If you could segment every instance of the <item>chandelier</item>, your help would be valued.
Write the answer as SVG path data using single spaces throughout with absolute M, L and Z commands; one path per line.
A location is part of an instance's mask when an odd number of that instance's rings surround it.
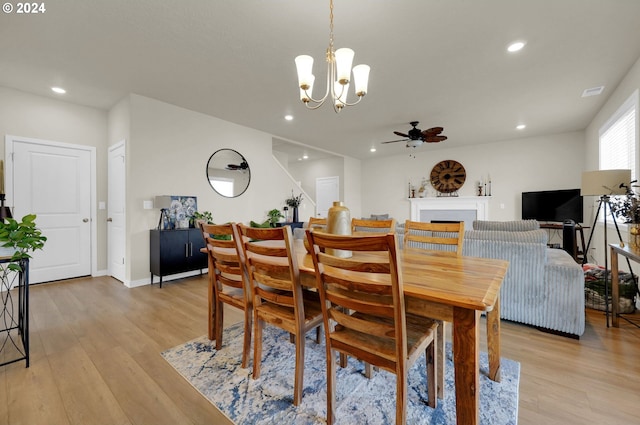
M 327 72 L 327 85 L 325 95 L 320 99 L 313 99 L 312 93 L 315 77 L 312 73 L 313 57 L 306 55 L 297 56 L 295 60 L 300 90 L 300 99 L 308 109 L 317 109 L 330 97 L 335 113 L 339 112 L 346 106 L 353 106 L 360 102 L 367 92 L 368 79 L 370 70 L 369 66 L 364 64 L 358 65 L 351 69 L 354 53 L 353 49 L 343 48 L 334 51 L 333 26 L 333 0 L 330 0 L 330 31 L 329 46 L 326 52 Z M 355 93 L 359 99 L 352 103 L 348 103 L 347 98 L 350 82 L 351 71 L 353 72 L 355 87 Z

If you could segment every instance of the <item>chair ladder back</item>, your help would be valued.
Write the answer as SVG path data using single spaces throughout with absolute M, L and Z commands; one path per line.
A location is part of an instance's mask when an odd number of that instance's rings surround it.
M 464 222 L 448 223 L 434 223 L 418 222 L 407 220 L 405 222 L 404 243 L 404 247 L 413 247 L 417 246 L 424 249 L 436 251 L 436 250 L 450 252 L 454 255 L 461 256 L 462 252 L 464 236 Z
M 394 233 L 396 225 L 395 219 L 380 220 L 376 220 L 362 219 L 353 218 L 351 224 L 353 233 L 360 231 L 370 232 L 375 233 Z

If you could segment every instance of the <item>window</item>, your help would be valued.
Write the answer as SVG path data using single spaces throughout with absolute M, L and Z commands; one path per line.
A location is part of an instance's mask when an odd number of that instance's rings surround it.
M 631 169 L 631 179 L 636 180 L 637 160 L 636 155 L 638 142 L 637 137 L 638 103 L 638 89 L 632 95 L 605 124 L 600 130 L 599 143 L 599 169 L 603 170 L 610 169 Z

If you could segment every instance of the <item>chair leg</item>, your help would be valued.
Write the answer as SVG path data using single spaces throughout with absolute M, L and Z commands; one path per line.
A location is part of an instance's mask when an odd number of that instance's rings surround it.
M 396 416 L 396 425 L 406 425 L 407 394 L 407 377 L 409 371 L 405 370 L 401 373 L 397 374 L 396 380 L 397 384 Z
M 437 407 L 437 402 L 438 394 L 437 396 L 439 378 L 438 373 L 438 359 L 435 348 L 437 344 L 437 331 L 433 341 L 425 350 L 426 365 L 427 385 L 428 400 L 427 401 L 428 406 L 435 408 Z
M 445 326 L 446 322 L 442 321 L 439 321 L 438 329 L 436 333 L 437 341 L 437 345 L 434 339 L 434 344 L 436 344 L 437 353 L 436 354 L 438 375 L 437 386 L 437 398 L 444 400 L 444 390 L 445 386 L 444 381 L 445 369 L 444 371 L 445 363 Z
M 335 351 L 327 348 L 327 413 L 327 425 L 332 425 L 335 420 L 335 408 L 336 376 L 336 364 Z
M 305 341 L 305 337 L 296 337 L 296 350 L 295 365 L 294 390 L 293 403 L 296 407 L 301 403 L 303 388 L 304 364 Z
M 254 319 L 254 347 L 253 370 L 253 379 L 259 378 L 260 374 L 261 361 L 262 345 L 262 338 L 263 322 L 256 316 Z
M 340 353 L 339 356 L 339 363 L 341 368 L 345 368 L 346 367 L 348 362 L 348 358 L 346 354 Z
M 320 325 L 316 327 L 316 333 L 315 342 L 316 344 L 320 344 L 321 338 L 321 331 L 322 325 Z
M 371 379 L 373 376 L 374 372 L 374 368 L 370 363 L 366 362 L 365 363 L 365 376 L 367 379 Z
M 251 345 L 252 323 L 252 312 L 246 307 L 244 317 L 245 322 L 244 327 L 243 354 L 242 352 L 242 368 L 247 368 L 248 366 L 249 357 Z
M 220 350 L 222 347 L 222 335 L 224 326 L 223 325 L 224 319 L 224 315 L 223 311 L 224 311 L 223 303 L 217 300 L 215 310 L 215 326 L 216 346 L 216 350 Z

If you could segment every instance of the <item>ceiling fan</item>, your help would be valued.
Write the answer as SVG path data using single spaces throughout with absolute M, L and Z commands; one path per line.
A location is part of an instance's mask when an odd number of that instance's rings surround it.
M 416 147 L 420 146 L 424 143 L 435 143 L 446 140 L 447 137 L 439 134 L 443 131 L 443 127 L 435 127 L 425 130 L 421 130 L 416 126 L 420 123 L 417 121 L 413 121 L 409 123 L 413 128 L 406 134 L 396 131 L 393 133 L 404 138 L 402 139 L 383 142 L 383 144 L 407 141 L 406 147 Z
M 248 163 L 245 161 L 243 161 L 239 164 L 228 164 L 226 167 L 227 170 L 231 170 L 234 171 L 238 170 L 242 171 L 248 169 Z

